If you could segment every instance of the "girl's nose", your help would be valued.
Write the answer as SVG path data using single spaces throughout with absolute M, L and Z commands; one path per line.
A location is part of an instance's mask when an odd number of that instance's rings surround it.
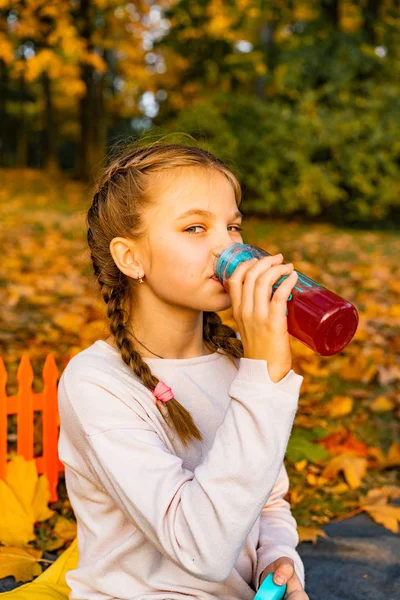
M 213 250 L 213 253 L 215 257 L 219 258 L 225 250 L 226 250 L 231 246 L 238 242 L 233 242 L 231 239 L 229 244 L 223 246 L 219 246 Z

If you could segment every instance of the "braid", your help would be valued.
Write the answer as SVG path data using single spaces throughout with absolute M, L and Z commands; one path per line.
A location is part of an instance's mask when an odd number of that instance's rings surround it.
M 122 359 L 132 370 L 152 393 L 160 380 L 153 375 L 149 367 L 136 350 L 130 338 L 128 330 L 125 325 L 124 318 L 125 311 L 121 306 L 121 299 L 123 296 L 118 289 L 108 289 L 104 285 L 102 293 L 107 306 L 107 315 L 109 319 L 109 327 L 111 332 L 120 351 Z M 170 419 L 170 427 L 178 420 L 182 424 L 181 435 L 181 440 L 185 446 L 190 439 L 194 438 L 203 441 L 203 436 L 195 424 L 191 415 L 174 397 L 165 404 L 156 399 L 155 402 L 158 409 L 164 417 L 168 416 Z M 167 414 L 163 409 L 165 405 Z
M 204 312 L 203 317 L 203 337 L 209 347 L 216 351 L 221 348 L 227 355 L 229 359 L 238 358 L 242 358 L 244 353 L 242 341 L 237 338 L 236 335 L 235 330 L 226 324 L 223 324 L 220 316 L 215 312 Z
M 237 178 L 229 168 L 217 158 L 202 149 L 191 146 L 156 143 L 146 147 L 137 147 L 112 162 L 97 184 L 92 203 L 87 213 L 87 237 L 94 274 L 100 287 L 102 297 L 106 305 L 110 332 L 124 362 L 147 388 L 153 393 L 159 381 L 136 348 L 132 335 L 128 328 L 136 284 L 118 268 L 110 252 L 110 242 L 118 236 L 139 240 L 146 232 L 143 221 L 143 212 L 153 201 L 150 193 L 149 174 L 176 167 L 196 165 L 208 169 L 216 169 L 225 175 L 234 189 L 237 206 L 241 199 L 241 191 Z M 203 312 L 203 338 L 207 347 L 211 350 L 225 354 L 232 360 L 243 356 L 243 346 L 232 328 L 222 322 L 218 314 L 213 312 Z M 174 398 L 165 403 L 155 399 L 155 404 L 166 422 L 176 430 L 181 441 L 186 446 L 192 440 L 204 440 L 190 413 Z M 129 305 L 129 312 L 124 308 Z

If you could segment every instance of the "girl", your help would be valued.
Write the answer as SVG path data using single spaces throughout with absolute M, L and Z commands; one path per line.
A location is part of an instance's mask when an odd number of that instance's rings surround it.
M 252 600 L 263 579 L 272 571 L 277 584 L 287 583 L 286 599 L 305 600 L 303 563 L 295 549 L 299 541 L 295 521 L 284 498 L 290 484 L 283 462 L 296 411 L 303 377 L 293 371 L 286 316 L 287 300 L 298 278 L 291 264 L 283 265 L 282 254 L 241 263 L 229 280 L 229 294 L 213 275 L 217 257 L 231 244 L 241 241 L 240 186 L 233 172 L 217 158 L 200 148 L 158 142 L 144 146 L 136 145 L 106 168 L 87 214 L 87 236 L 94 270 L 107 310 L 110 334 L 74 356 L 63 371 L 58 389 L 60 423 L 59 456 L 64 465 L 67 490 L 77 521 L 79 566 L 66 574 L 71 600 L 187 600 Z M 222 323 L 217 313 L 231 307 L 239 332 Z M 271 299 L 273 285 L 283 274 L 287 276 Z

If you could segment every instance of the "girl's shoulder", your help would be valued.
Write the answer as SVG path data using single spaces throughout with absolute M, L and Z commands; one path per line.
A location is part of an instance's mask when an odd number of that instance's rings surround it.
M 110 351 L 103 345 L 107 343 L 102 340 L 97 340 L 92 345 L 73 356 L 66 366 L 60 378 L 58 386 L 58 400 L 60 413 L 75 415 L 87 435 L 97 433 L 106 427 L 113 428 L 131 426 L 144 427 L 146 422 L 153 422 L 158 412 L 154 404 L 152 393 L 123 361 L 118 352 L 114 352 L 110 345 Z

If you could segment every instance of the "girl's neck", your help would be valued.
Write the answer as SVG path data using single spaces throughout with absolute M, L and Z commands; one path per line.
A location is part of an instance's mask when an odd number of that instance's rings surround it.
M 156 354 L 152 354 L 148 353 L 145 349 L 140 348 L 140 352 L 139 350 L 140 355 L 144 358 L 157 358 Z M 114 348 L 118 350 L 119 352 L 119 349 L 115 342 L 114 338 L 110 335 L 105 341 Z M 201 355 L 200 353 L 200 356 L 204 356 L 209 355 L 214 353 L 214 351 L 213 350 L 209 350 L 204 343 L 203 347 L 203 351 Z M 195 356 L 187 356 L 189 357 L 184 357 L 187 358 L 195 358 Z M 167 357 L 170 358 L 174 358 L 172 357 Z M 165 357 L 160 357 L 163 358 Z

